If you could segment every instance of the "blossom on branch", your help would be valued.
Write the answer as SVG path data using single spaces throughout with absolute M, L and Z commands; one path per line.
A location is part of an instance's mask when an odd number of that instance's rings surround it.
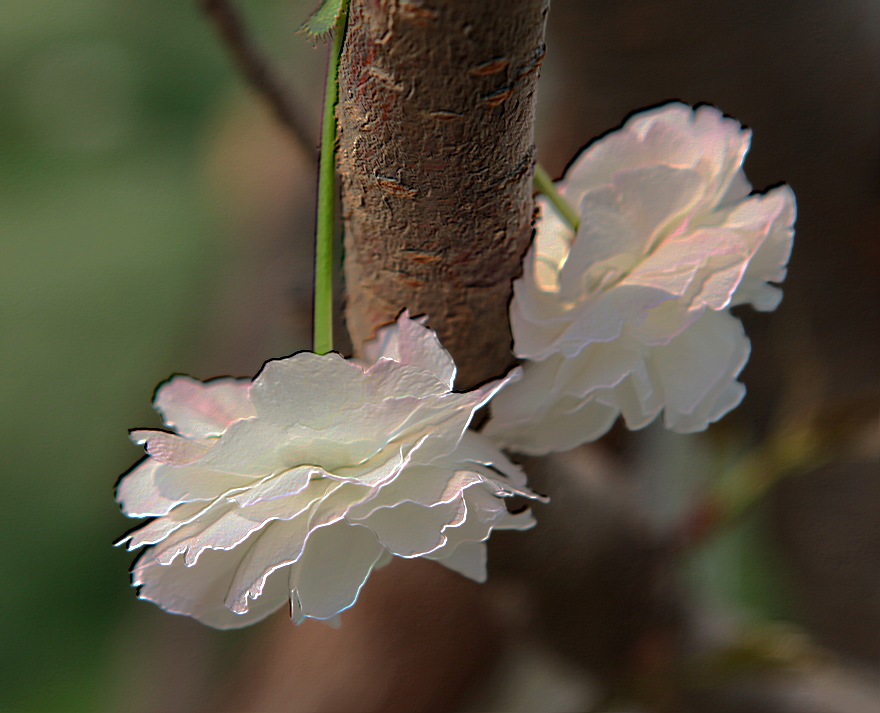
M 432 559 L 478 582 L 486 579 L 485 542 L 493 529 L 527 529 L 535 524 L 529 510 L 510 514 L 504 500 L 512 496 L 537 497 L 525 486 L 525 475 L 485 438 L 467 429 L 474 413 L 517 373 L 466 393 L 452 393 L 455 365 L 432 331 L 404 313 L 394 325 L 384 328 L 367 350 L 368 363 L 306 352 L 267 362 L 254 380 L 222 379 L 204 383 L 178 375 L 158 389 L 154 404 L 170 430 L 133 430 L 132 439 L 145 445 L 148 456 L 121 479 L 116 496 L 127 516 L 155 518 L 122 539 L 130 549 L 149 546 L 134 563 L 132 578 L 140 597 L 218 628 L 236 628 L 256 622 L 287 603 L 297 624 L 308 618 L 335 621 L 339 613 L 353 605 L 371 572 L 396 557 Z
M 750 132 L 711 106 L 692 107 L 676 102 L 635 115 L 620 129 L 594 142 L 576 159 L 556 188 L 581 218 L 576 232 L 540 197 L 535 239 L 525 259 L 523 278 L 516 281 L 510 311 L 515 354 L 525 361 L 523 378 L 506 389 L 493 401 L 492 417 L 484 432 L 505 448 L 533 455 L 568 449 L 602 436 L 621 414 L 630 429 L 645 427 L 663 411 L 665 426 L 679 432 L 700 431 L 738 405 L 746 389 L 736 379 L 748 359 L 750 346 L 739 320 L 728 309 L 746 303 L 763 312 L 777 308 L 782 292 L 771 284 L 783 281 L 793 239 L 795 197 L 787 185 L 754 194 L 741 167 L 750 142 Z

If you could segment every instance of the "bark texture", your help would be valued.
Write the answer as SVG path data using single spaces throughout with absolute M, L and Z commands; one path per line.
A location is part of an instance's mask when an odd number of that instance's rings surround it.
M 346 248 L 347 324 L 356 352 L 378 327 L 393 321 L 405 307 L 414 315 L 425 314 L 459 367 L 458 388 L 467 388 L 500 374 L 511 363 L 508 309 L 512 280 L 517 276 L 532 233 L 535 89 L 544 50 L 544 29 L 549 0 L 424 0 L 353 0 L 340 72 L 339 151 Z

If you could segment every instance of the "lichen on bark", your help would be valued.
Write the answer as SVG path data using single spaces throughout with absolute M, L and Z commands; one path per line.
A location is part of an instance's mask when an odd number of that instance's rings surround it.
M 345 229 L 346 322 L 356 351 L 382 325 L 391 322 L 406 307 L 414 315 L 425 314 L 459 367 L 458 388 L 467 388 L 500 374 L 512 362 L 507 311 L 512 286 L 532 234 L 535 94 L 538 72 L 544 53 L 544 29 L 549 0 L 424 0 L 353 0 L 340 70 L 339 121 L 339 161 Z

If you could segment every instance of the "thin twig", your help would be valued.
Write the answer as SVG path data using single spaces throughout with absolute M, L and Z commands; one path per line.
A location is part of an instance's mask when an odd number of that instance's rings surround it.
M 310 121 L 299 108 L 300 104 L 292 100 L 290 89 L 283 84 L 260 54 L 248 34 L 242 17 L 229 0 L 197 0 L 198 4 L 212 24 L 228 50 L 238 68 L 250 84 L 266 101 L 277 119 L 302 150 L 312 161 L 316 161 L 316 142 L 312 137 L 309 129 Z

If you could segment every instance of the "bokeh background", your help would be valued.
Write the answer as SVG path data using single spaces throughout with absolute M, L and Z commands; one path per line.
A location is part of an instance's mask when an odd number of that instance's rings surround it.
M 125 429 L 159 424 L 149 405 L 154 387 L 176 371 L 200 377 L 255 374 L 264 359 L 308 347 L 314 184 L 313 159 L 295 146 L 243 84 L 194 3 L 168 0 L 129 4 L 107 0 L 5 0 L 0 25 L 0 374 L 3 501 L 0 604 L 0 711 L 187 711 L 216 709 L 215 692 L 264 634 L 260 630 L 220 634 L 136 600 L 125 572 L 133 557 L 110 546 L 129 525 L 113 502 L 113 481 L 140 457 Z M 758 189 L 789 181 L 799 200 L 798 234 L 783 306 L 773 315 L 745 316 L 755 349 L 744 376 L 751 395 L 723 431 L 727 451 L 758 446 L 785 412 L 825 408 L 850 418 L 878 393 L 880 222 L 880 5 L 873 0 L 778 0 L 773 3 L 682 0 L 555 1 L 551 11 L 539 102 L 538 157 L 557 177 L 579 148 L 636 109 L 671 99 L 711 102 L 755 130 L 747 175 Z M 845 697 L 797 711 L 876 711 L 880 641 L 880 490 L 876 457 L 869 447 L 782 482 L 748 518 L 712 541 L 685 568 L 682 585 L 713 622 L 787 622 L 846 670 Z M 646 503 L 655 524 L 671 521 L 719 467 L 717 439 L 677 438 L 653 430 L 636 437 L 615 432 L 602 453 L 624 464 L 628 488 Z M 318 132 L 325 51 L 294 32 L 314 5 L 310 0 L 241 0 L 254 34 L 279 67 Z M 550 625 L 547 649 L 556 655 L 530 667 L 532 691 L 554 690 L 559 696 L 504 698 L 496 691 L 470 693 L 470 709 L 580 710 L 582 651 L 559 651 Z M 872 422 L 852 417 L 852 429 L 877 427 L 875 407 Z M 525 568 L 537 579 L 554 575 L 534 564 Z M 739 711 L 762 710 L 739 699 Z

